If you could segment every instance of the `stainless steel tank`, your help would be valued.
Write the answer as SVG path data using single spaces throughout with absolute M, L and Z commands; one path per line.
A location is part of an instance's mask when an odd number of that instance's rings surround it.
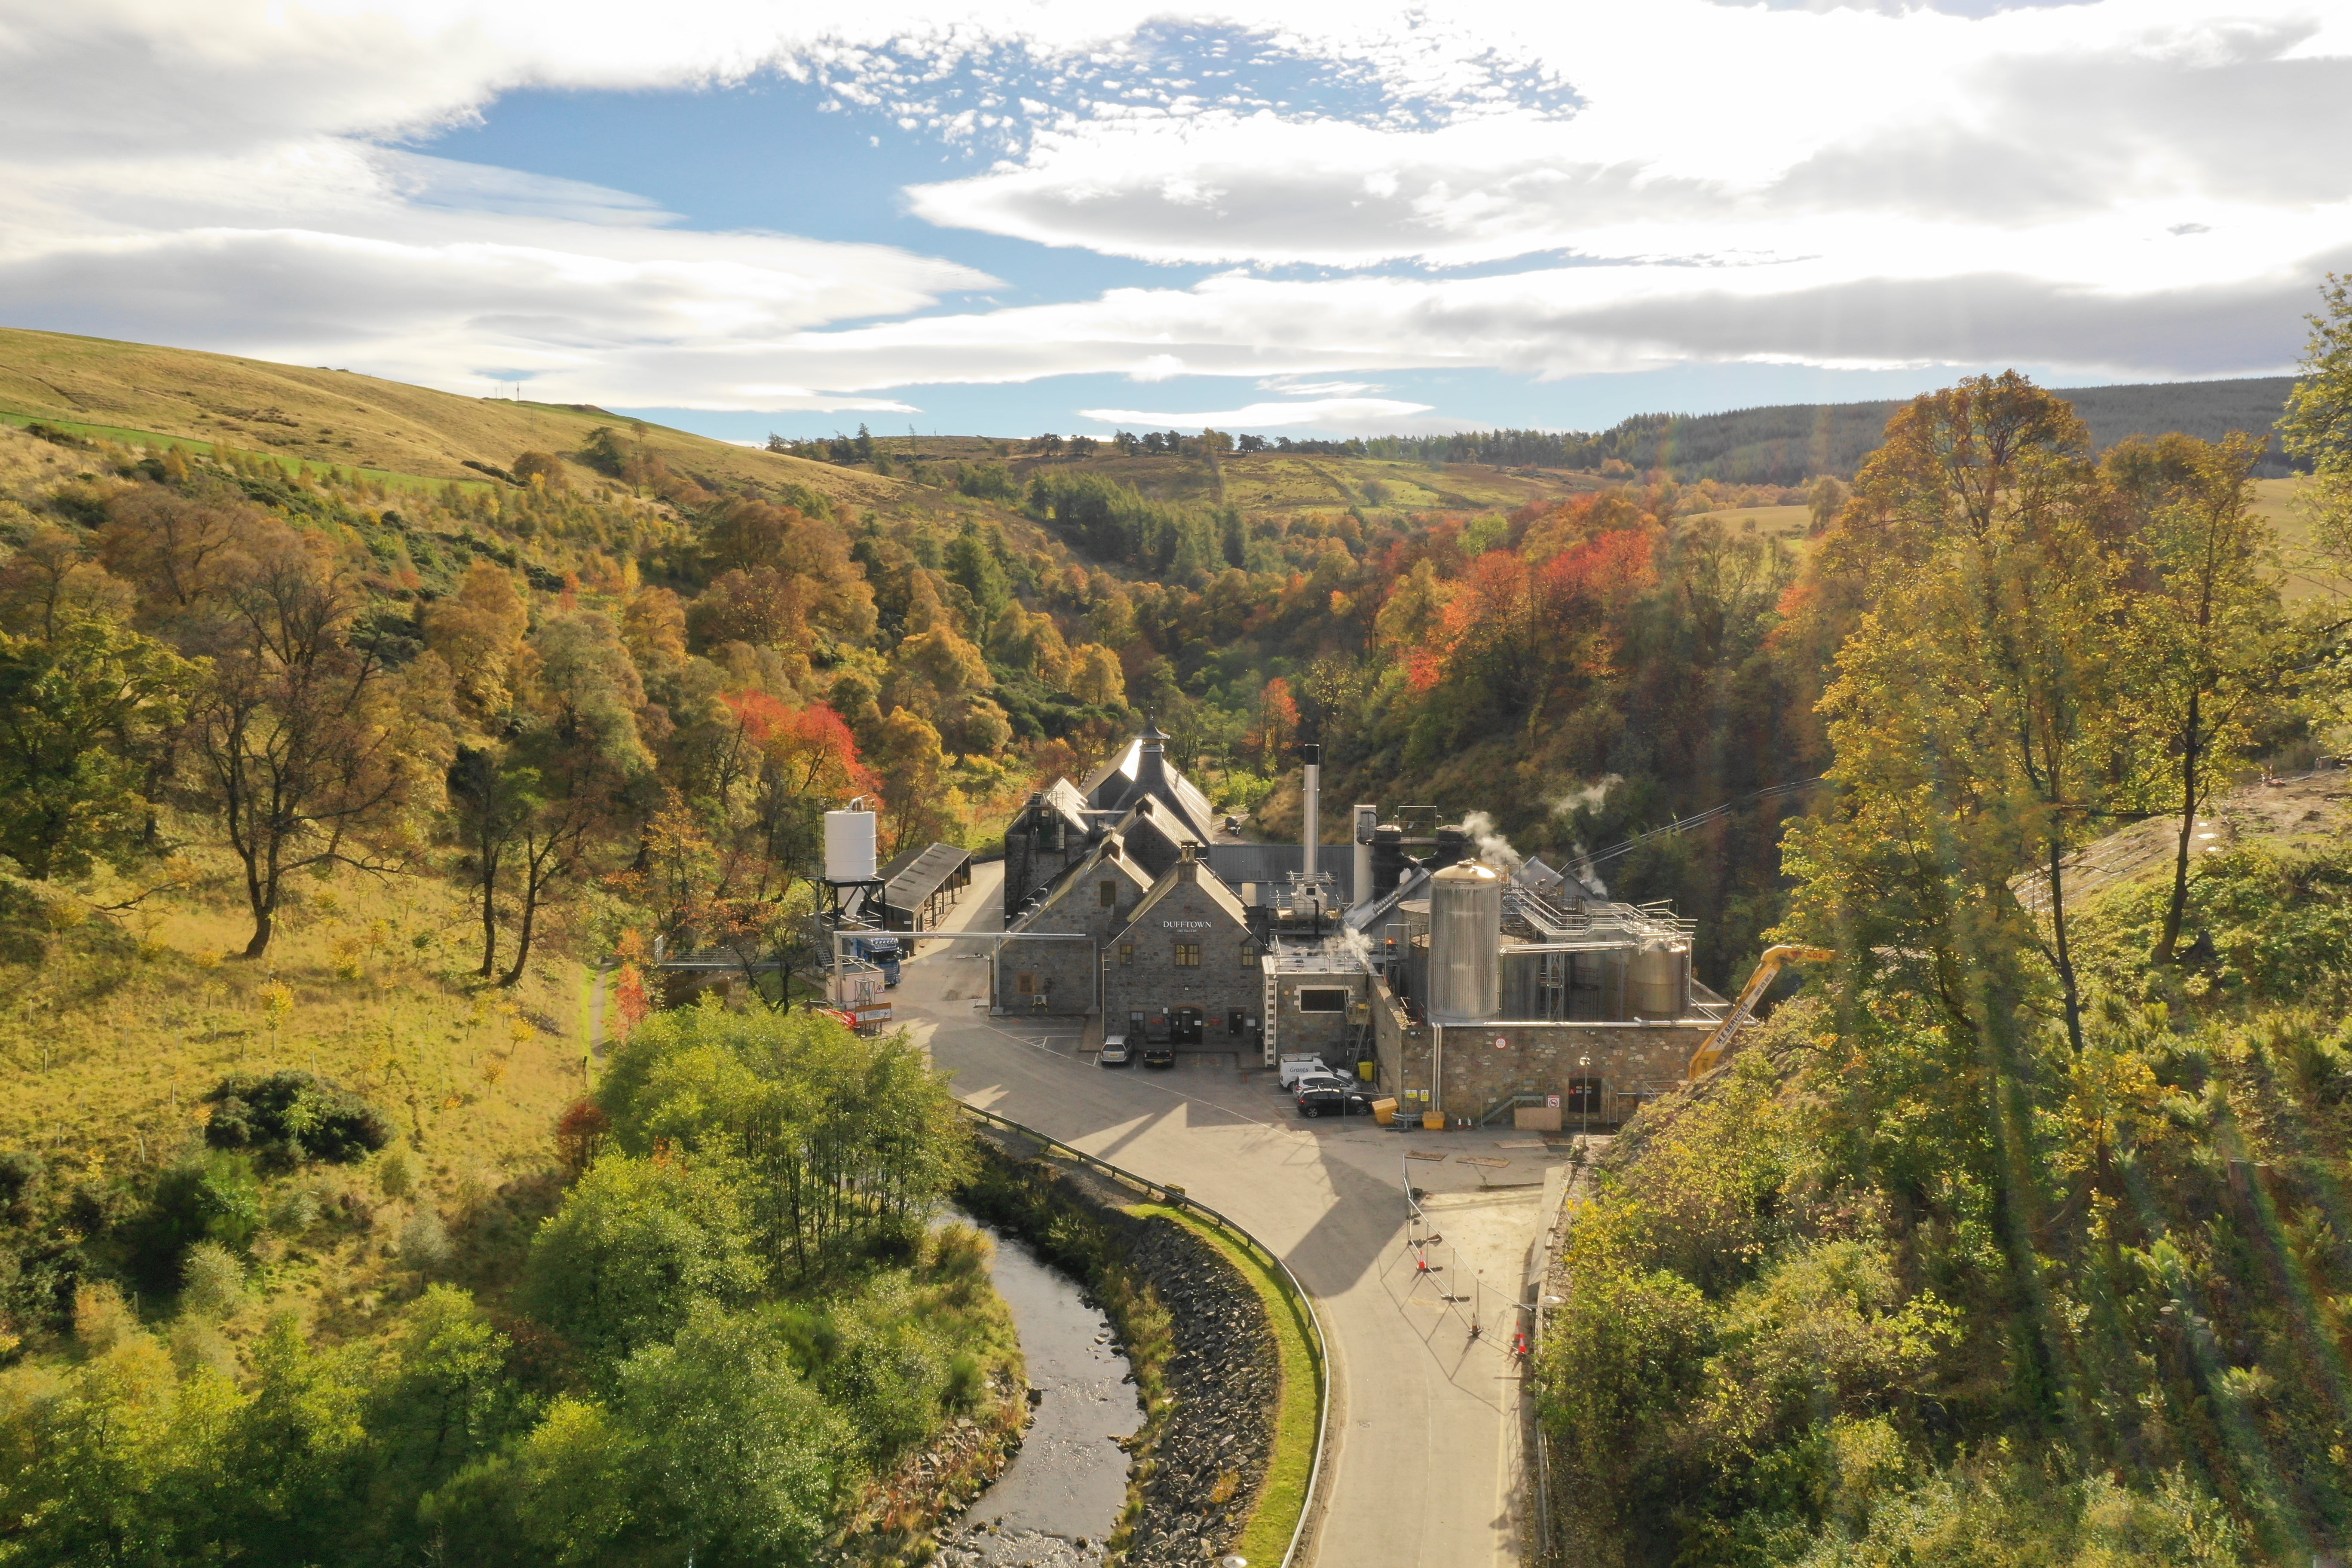
M 1431 879 L 1431 951 L 1427 1015 L 1433 1023 L 1449 1026 L 1481 1023 L 1497 1016 L 1500 1002 L 1501 879 L 1492 869 L 1474 862 L 1463 862 L 1435 873 Z
M 1686 1015 L 1689 996 L 1689 952 L 1687 944 L 1652 937 L 1633 952 L 1630 967 L 1630 987 L 1634 1016 L 1645 1019 L 1675 1019 Z

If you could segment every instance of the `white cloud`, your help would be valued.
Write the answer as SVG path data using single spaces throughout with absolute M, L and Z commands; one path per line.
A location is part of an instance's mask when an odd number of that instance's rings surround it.
M 731 3 L 650 10 L 609 0 L 83 0 L 71 6 L 0 0 L 0 295 L 10 321 L 333 363 L 472 390 L 488 367 L 564 401 L 911 411 L 888 388 L 1082 374 L 1245 376 L 1285 400 L 1179 420 L 1314 407 L 1435 419 L 1361 377 L 1393 368 L 1496 367 L 1549 377 L 1710 360 L 1853 364 L 2021 362 L 2137 376 L 2272 369 L 2292 360 L 2317 272 L 2352 256 L 2352 25 L 2339 0 L 2114 0 L 1971 20 L 1898 6 L 1808 11 L 1664 0 L 1434 15 L 1413 0 L 1297 0 L 1275 23 L 1228 0 L 1170 14 L 1162 0 L 1000 0 L 959 7 L 887 0 L 844 13 Z M 950 140 L 1006 137 L 1016 156 L 988 173 L 914 190 L 915 209 L 935 221 L 1148 259 L 1338 269 L 1338 275 L 1226 276 L 1050 305 L 919 315 L 992 279 L 900 248 L 689 230 L 635 194 L 394 152 L 383 139 L 459 121 L 518 87 L 653 89 L 734 82 L 768 68 L 828 83 L 838 98 Z M 1363 90 L 1354 110 L 1305 113 L 1171 72 L 1169 38 L 1218 28 Z M 948 97 L 957 82 L 991 89 L 984 113 Z M 1477 263 L 1488 277 L 1412 271 Z
M 1024 160 L 976 176 L 914 188 L 914 210 L 936 222 L 1164 262 L 1255 262 L 1358 267 L 1405 258 L 1450 267 L 1561 250 L 1589 256 L 1713 262 L 1815 255 L 1888 225 L 1909 239 L 1951 237 L 2024 263 L 2060 245 L 2090 264 L 2081 241 L 2102 220 L 2131 229 L 2213 203 L 2256 213 L 2317 207 L 2338 225 L 2352 191 L 2352 65 L 2344 21 L 2310 0 L 2273 0 L 2225 15 L 2183 0 L 2131 0 L 1969 20 L 1930 13 L 1777 12 L 1685 0 L 1651 0 L 1643 5 L 1545 8 L 1558 26 L 1540 36 L 1523 18 L 1517 47 L 1559 64 L 1586 101 L 1572 116 L 1502 104 L 1432 127 L 1393 127 L 1339 118 L 1223 110 L 1065 121 L 1039 131 Z
M 1352 434 L 1380 432 L 1403 434 L 1461 430 L 1475 427 L 1470 423 L 1442 416 L 1433 421 L 1420 417 L 1433 413 L 1433 405 L 1361 397 L 1320 399 L 1302 402 L 1257 402 L 1238 408 L 1202 412 L 1171 412 L 1093 408 L 1077 410 L 1080 416 L 1107 426 L 1181 429 L 1221 428 L 1248 430 L 1308 427 Z

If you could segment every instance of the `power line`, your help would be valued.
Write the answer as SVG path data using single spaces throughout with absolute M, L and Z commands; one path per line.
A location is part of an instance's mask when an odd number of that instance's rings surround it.
M 1595 866 L 1623 856 L 1643 843 L 1720 819 L 1748 802 L 1785 797 L 1825 782 L 1826 774 L 1768 786 L 1725 802 L 1701 813 L 1643 833 L 1584 858 L 1584 866 Z

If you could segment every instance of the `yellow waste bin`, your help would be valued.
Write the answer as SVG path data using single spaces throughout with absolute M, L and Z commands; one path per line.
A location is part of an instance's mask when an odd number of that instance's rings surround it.
M 1388 1126 L 1393 1123 L 1398 1102 L 1392 1098 L 1381 1098 L 1372 1100 L 1371 1108 L 1378 1125 Z
M 1429 1110 L 1423 1114 L 1423 1124 L 1425 1130 L 1433 1131 L 1444 1130 L 1445 1120 L 1443 1112 L 1435 1110 Z

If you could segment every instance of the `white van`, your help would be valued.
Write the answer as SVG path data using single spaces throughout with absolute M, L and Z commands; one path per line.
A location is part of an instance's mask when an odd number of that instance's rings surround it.
M 1295 1089 L 1303 1079 L 1313 1078 L 1328 1078 L 1347 1082 L 1347 1076 L 1328 1067 L 1318 1055 L 1297 1055 L 1280 1057 L 1278 1064 L 1278 1082 L 1284 1089 Z

